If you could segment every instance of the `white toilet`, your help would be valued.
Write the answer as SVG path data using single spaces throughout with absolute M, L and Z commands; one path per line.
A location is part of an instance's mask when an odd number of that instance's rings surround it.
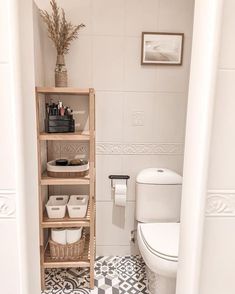
M 179 232 L 180 228 L 179 222 L 180 218 L 181 193 L 182 181 L 182 177 L 173 171 L 163 168 L 149 168 L 143 170 L 137 175 L 136 182 L 136 218 L 138 222 L 137 235 L 140 252 L 146 264 L 147 277 L 149 290 L 151 294 L 174 294 L 175 292 L 178 257 Z

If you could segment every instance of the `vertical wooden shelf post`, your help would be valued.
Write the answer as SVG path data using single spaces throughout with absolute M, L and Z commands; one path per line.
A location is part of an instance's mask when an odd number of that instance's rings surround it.
M 93 289 L 94 287 L 94 278 L 95 246 L 95 98 L 94 89 L 90 89 L 89 96 L 89 118 L 90 140 L 90 163 L 91 167 L 90 174 L 90 187 L 89 189 L 90 193 L 91 209 L 91 213 L 90 238 L 90 253 L 91 251 L 90 258 L 90 288 Z

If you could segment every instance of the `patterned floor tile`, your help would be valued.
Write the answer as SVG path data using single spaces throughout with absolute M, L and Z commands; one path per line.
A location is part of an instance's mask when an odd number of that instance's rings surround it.
M 106 294 L 110 293 L 115 294 L 148 294 L 145 268 L 145 264 L 140 256 L 126 256 L 122 257 L 114 256 L 115 257 L 107 256 L 101 256 L 96 258 L 95 269 L 96 285 L 100 285 L 90 292 L 89 287 L 89 270 L 80 268 L 76 269 L 51 269 L 46 271 L 46 286 L 47 290 L 41 293 L 45 294 Z

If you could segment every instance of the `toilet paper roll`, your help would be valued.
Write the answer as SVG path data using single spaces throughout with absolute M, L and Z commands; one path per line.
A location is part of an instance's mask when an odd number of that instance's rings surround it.
M 126 184 L 116 184 L 115 187 L 115 192 L 114 197 L 115 201 L 115 205 L 124 207 L 126 206 L 127 194 L 127 188 Z
M 77 242 L 81 239 L 82 231 L 82 227 L 78 228 L 71 228 L 67 229 L 67 243 L 69 244 Z
M 60 228 L 55 228 L 57 229 L 52 229 L 51 232 L 51 237 L 52 241 L 53 241 L 60 244 L 65 245 L 66 243 L 66 238 L 67 240 L 66 235 L 67 235 L 66 233 L 66 229 Z

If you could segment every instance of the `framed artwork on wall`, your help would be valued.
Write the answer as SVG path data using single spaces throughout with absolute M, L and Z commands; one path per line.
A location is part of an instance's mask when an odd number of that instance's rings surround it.
M 142 32 L 142 40 L 141 63 L 143 65 L 182 65 L 183 53 L 184 33 L 174 33 L 146 32 Z

